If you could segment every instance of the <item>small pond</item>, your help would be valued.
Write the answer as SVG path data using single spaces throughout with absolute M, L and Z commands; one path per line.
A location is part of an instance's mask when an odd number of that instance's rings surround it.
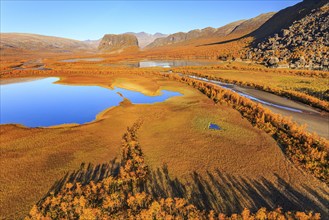
M 49 126 L 72 123 L 83 124 L 95 120 L 96 115 L 108 108 L 119 105 L 119 103 L 123 101 L 124 97 L 128 99 L 134 104 L 150 104 L 164 101 L 171 97 L 182 95 L 177 92 L 162 90 L 160 96 L 148 96 L 138 92 L 119 88 L 109 89 L 97 86 L 79 86 L 54 84 L 59 78 L 49 77 L 51 78 L 37 79 L 33 81 L 30 79 L 24 82 L 19 80 L 14 83 L 7 84 L 3 82 L 0 86 L 0 124 L 8 124 L 13 123 L 18 124 L 22 124 L 29 127 Z
M 218 126 L 218 125 L 214 123 L 210 123 L 209 125 L 209 129 L 214 130 L 221 130 L 220 126 Z

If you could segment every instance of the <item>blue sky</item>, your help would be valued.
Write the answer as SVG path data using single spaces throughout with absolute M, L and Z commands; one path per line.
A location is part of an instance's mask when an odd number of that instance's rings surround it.
M 144 31 L 150 33 L 160 32 L 163 33 L 170 33 L 208 27 L 208 26 L 219 27 L 236 20 L 252 18 L 262 13 L 276 11 L 295 4 L 302 0 L 255 0 L 227 1 L 223 0 L 211 1 L 63 1 L 57 0 L 49 1 L 19 1 L 1 0 L 1 32 L 13 32 L 34 33 L 46 35 L 57 36 L 81 40 L 92 39 L 98 39 L 107 33 L 117 34 L 131 31 L 136 32 Z

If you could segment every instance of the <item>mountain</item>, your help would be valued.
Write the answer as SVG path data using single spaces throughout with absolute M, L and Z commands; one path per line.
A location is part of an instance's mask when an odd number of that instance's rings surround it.
M 149 44 L 153 42 L 155 40 L 159 38 L 167 37 L 168 35 L 160 33 L 151 34 L 143 32 L 136 33 L 132 32 L 128 32 L 124 34 L 131 34 L 137 37 L 140 49 L 145 47 Z
M 253 37 L 256 39 L 260 39 L 260 40 L 264 38 L 279 32 L 283 29 L 287 28 L 291 25 L 292 25 L 294 21 L 299 20 L 303 18 L 310 13 L 311 13 L 311 11 L 320 7 L 329 2 L 327 1 L 329 0 L 304 0 L 304 1 L 297 4 L 293 6 L 285 8 L 286 9 L 281 10 L 274 15 L 272 17 L 256 30 L 249 35 Z
M 329 70 L 329 3 L 321 4 L 322 1 L 310 1 L 308 0 L 294 6 L 279 12 L 281 14 L 287 13 L 287 10 L 292 11 L 294 9 L 295 14 L 291 13 L 289 21 L 293 18 L 302 17 L 296 20 L 289 26 L 283 25 L 284 28 L 274 33 L 261 41 L 255 41 L 259 44 L 255 43 L 248 53 L 247 58 L 260 62 L 271 67 L 278 67 L 303 68 L 325 70 Z M 270 22 L 260 29 L 267 30 L 267 26 L 276 21 L 272 19 L 278 19 L 278 23 L 282 22 L 280 17 L 273 17 Z M 309 11 L 309 13 L 305 15 L 304 11 Z M 301 10 L 302 6 L 307 7 Z M 304 16 L 301 15 L 302 12 Z
M 59 37 L 47 36 L 34 34 L 20 33 L 0 33 L 1 38 L 0 39 L 0 50 L 8 50 L 6 49 L 17 51 L 15 50 L 34 51 L 60 52 L 69 52 L 79 50 L 93 50 L 92 46 L 86 43 L 81 41 L 64 38 Z
M 82 41 L 85 43 L 93 47 L 94 48 L 98 48 L 99 44 L 101 40 L 102 39 L 97 39 L 99 40 L 88 40 Z
M 230 34 L 243 35 L 245 35 L 251 32 L 252 31 L 256 30 L 260 27 L 270 19 L 277 13 L 273 12 L 268 12 L 270 13 L 265 13 L 261 14 L 258 16 L 247 20 L 242 23 L 235 28 Z
M 192 30 L 186 33 L 182 32 L 175 33 L 163 38 L 156 39 L 153 43 L 149 44 L 146 48 L 152 48 L 184 42 L 202 38 L 206 39 L 207 38 L 215 38 L 224 37 L 230 35 L 237 35 L 242 36 L 251 32 L 258 28 L 274 15 L 276 13 L 270 12 L 272 13 L 262 14 L 254 18 L 247 20 L 242 20 L 230 23 L 224 26 L 219 28 L 215 28 L 209 27 L 202 29 L 198 29 Z
M 98 50 L 105 52 L 121 51 L 121 50 L 129 48 L 138 48 L 138 41 L 136 36 L 129 34 L 121 34 L 117 35 L 111 34 L 106 34 L 99 43 Z
M 244 21 L 237 21 L 216 29 L 216 28 L 209 27 L 202 29 L 198 29 L 192 30 L 186 33 L 182 32 L 178 32 L 170 35 L 164 38 L 161 38 L 157 39 L 146 47 L 147 48 L 152 48 L 157 47 L 174 44 L 191 40 L 203 37 L 210 37 L 214 35 L 224 36 L 234 29 L 237 25 L 241 24 Z

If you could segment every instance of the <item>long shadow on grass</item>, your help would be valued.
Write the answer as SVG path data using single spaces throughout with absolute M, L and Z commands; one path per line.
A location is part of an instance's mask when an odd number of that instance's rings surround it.
M 138 191 L 144 191 L 150 194 L 155 198 L 176 198 L 174 197 L 184 198 L 201 210 L 213 210 L 218 213 L 225 213 L 229 215 L 235 213 L 240 213 L 244 208 L 248 208 L 253 212 L 257 211 L 259 208 L 264 207 L 271 210 L 282 207 L 284 211 L 313 211 L 321 213 L 322 219 L 329 219 L 329 203 L 328 199 L 329 193 L 322 189 L 315 190 L 303 185 L 298 189 L 293 187 L 278 175 L 276 175 L 277 178 L 276 185 L 264 178 L 256 180 L 225 174 L 218 170 L 200 175 L 196 172 L 192 173 L 190 178 L 184 182 L 170 176 L 167 166 L 154 170 L 150 171 L 147 181 L 139 186 Z M 115 177 L 119 174 L 120 163 L 116 158 L 108 163 L 101 164 L 94 166 L 91 164 L 82 164 L 80 168 L 72 173 L 68 173 L 61 179 L 56 182 L 42 200 L 51 193 L 56 193 L 64 187 L 66 183 L 72 183 L 73 185 L 79 181 L 84 186 L 92 181 L 96 182 L 100 181 L 109 176 Z
M 156 198 L 177 197 L 185 198 L 200 209 L 211 210 L 228 214 L 240 212 L 246 207 L 250 209 L 254 212 L 263 206 L 271 210 L 280 207 L 286 211 L 312 211 L 319 212 L 324 219 L 329 218 L 329 202 L 325 197 L 326 193 L 322 192 L 320 193 L 301 185 L 301 189 L 296 189 L 276 174 L 277 181 L 276 185 L 263 178 L 259 180 L 253 180 L 241 177 L 237 177 L 223 173 L 218 170 L 201 175 L 195 172 L 191 176 L 191 181 L 183 183 L 176 178 L 170 177 L 167 167 L 153 171 L 152 170 L 144 190 L 151 194 Z
M 79 169 L 75 171 L 71 172 L 67 172 L 65 176 L 59 180 L 57 180 L 49 190 L 45 196 L 39 202 L 44 201 L 42 200 L 51 194 L 49 193 L 53 193 L 56 194 L 68 183 L 72 183 L 73 185 L 78 182 L 82 184 L 83 185 L 89 184 L 91 181 L 96 182 L 100 181 L 107 177 L 112 176 L 114 177 L 118 175 L 120 166 L 120 163 L 116 158 L 110 161 L 111 162 L 95 165 L 94 165 L 90 163 L 86 165 L 85 163 L 82 163 Z

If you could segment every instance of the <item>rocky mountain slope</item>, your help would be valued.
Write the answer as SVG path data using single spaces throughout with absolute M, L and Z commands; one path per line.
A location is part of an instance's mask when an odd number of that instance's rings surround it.
M 93 48 L 88 44 L 81 41 L 63 38 L 57 37 L 47 36 L 34 34 L 18 33 L 0 33 L 0 50 L 8 50 L 6 49 L 15 50 L 36 51 L 59 52 L 68 52 L 78 50 L 90 50 Z
M 98 49 L 99 50 L 104 52 L 108 52 L 119 51 L 127 48 L 136 47 L 138 48 L 138 41 L 136 36 L 129 34 L 121 34 L 117 35 L 111 34 L 106 34 L 102 39 L 99 44 Z
M 224 36 L 228 34 L 232 31 L 239 25 L 244 22 L 242 21 L 244 20 L 240 21 L 239 21 L 231 23 L 220 28 L 215 28 L 209 27 L 202 29 L 198 29 L 192 30 L 186 33 L 182 32 L 180 32 L 172 34 L 165 38 L 161 38 L 157 39 L 152 43 L 147 46 L 147 48 L 151 48 L 163 46 L 178 43 L 195 39 L 205 37 L 210 37 L 216 35 L 220 36 Z
M 208 27 L 200 30 L 201 29 L 192 30 L 186 33 L 182 32 L 175 33 L 168 36 L 168 37 L 156 39 L 153 43 L 149 44 L 146 48 L 153 48 L 168 45 L 174 44 L 191 40 L 205 38 L 209 38 L 224 37 L 230 35 L 237 35 L 242 36 L 251 32 L 258 28 L 274 15 L 276 13 L 270 12 L 272 13 L 262 14 L 254 18 L 247 20 L 242 20 L 231 23 L 219 28 Z
M 276 13 L 274 12 L 271 12 L 267 13 L 261 14 L 256 17 L 249 19 L 245 21 L 239 25 L 234 29 L 231 34 L 235 34 L 242 35 L 248 34 L 252 31 L 256 30 L 260 27 L 266 22 L 273 17 Z
M 268 66 L 275 67 L 306 68 L 311 69 L 328 70 L 329 61 L 329 2 L 323 6 L 316 9 L 312 9 L 310 13 L 300 19 L 296 20 L 289 26 L 272 35 L 259 43 L 254 45 L 248 53 L 248 58 L 264 63 Z M 319 3 L 315 0 L 312 5 L 316 7 Z M 310 1 L 306 0 L 305 3 L 309 5 Z M 297 17 L 294 13 L 291 17 Z
M 151 43 L 155 40 L 159 38 L 163 38 L 168 36 L 168 35 L 160 33 L 151 34 L 143 32 L 136 33 L 132 32 L 128 32 L 124 34 L 131 34 L 137 37 L 139 46 L 140 48 L 144 48 L 145 47 Z
M 250 36 L 252 36 L 259 41 L 263 39 L 264 38 L 279 32 L 283 29 L 286 29 L 293 24 L 294 21 L 299 20 L 303 18 L 309 14 L 313 9 L 316 9 L 322 6 L 327 3 L 328 3 L 328 0 L 305 0 L 303 1 L 290 7 L 284 8 L 286 9 L 281 10 L 274 15 L 260 27 L 250 34 Z

